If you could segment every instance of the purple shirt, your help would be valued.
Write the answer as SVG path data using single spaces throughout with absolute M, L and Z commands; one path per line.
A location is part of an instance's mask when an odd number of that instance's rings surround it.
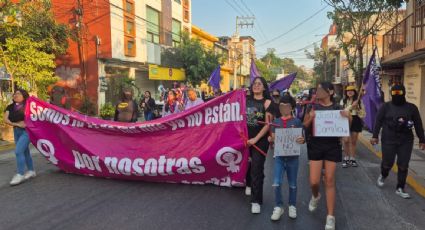
M 194 101 L 188 100 L 187 101 L 185 106 L 185 110 L 187 110 L 191 108 L 201 104 L 205 102 L 202 99 L 198 98 Z

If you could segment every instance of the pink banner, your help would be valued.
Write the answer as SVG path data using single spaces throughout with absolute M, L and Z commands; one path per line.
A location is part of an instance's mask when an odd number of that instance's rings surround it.
M 27 102 L 25 121 L 31 142 L 50 162 L 66 172 L 99 177 L 174 183 L 195 184 L 213 184 L 221 186 L 243 186 L 248 165 L 248 151 L 245 145 L 247 134 L 245 111 L 245 95 L 243 91 L 238 90 L 183 112 L 153 121 L 140 123 L 122 123 L 103 120 L 86 116 L 63 109 L 32 97 Z

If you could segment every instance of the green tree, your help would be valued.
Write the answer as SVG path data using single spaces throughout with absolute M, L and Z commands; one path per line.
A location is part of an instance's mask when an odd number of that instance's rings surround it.
M 44 98 L 47 96 L 46 87 L 59 79 L 53 75 L 55 57 L 65 53 L 68 46 L 67 40 L 70 35 L 70 30 L 66 25 L 56 23 L 51 10 L 51 4 L 49 0 L 23 0 L 18 3 L 14 3 L 9 0 L 3 0 L 0 4 L 0 67 L 4 67 L 8 73 L 12 76 L 12 91 L 15 86 L 14 82 L 20 87 L 28 89 L 33 92 L 36 92 L 39 97 Z
M 403 1 L 401 0 L 371 0 L 363 1 L 341 0 L 325 0 L 326 3 L 333 7 L 333 12 L 328 12 L 328 17 L 333 20 L 337 28 L 337 36 L 341 42 L 341 47 L 346 55 L 349 67 L 354 73 L 357 85 L 360 86 L 363 78 L 364 62 L 363 50 L 369 36 L 374 36 L 386 24 L 391 25 L 398 16 L 397 11 Z
M 17 37 L 15 38 L 7 38 L 4 46 L 0 46 L 0 59 L 7 72 L 11 75 L 12 85 L 17 85 L 20 87 L 32 92 L 37 92 L 41 98 L 45 98 L 47 95 L 46 89 L 48 85 L 58 80 L 53 74 L 53 70 L 55 66 L 53 53 L 52 55 L 40 50 L 43 48 L 43 44 L 39 42 L 35 42 L 25 37 Z
M 198 85 L 202 82 L 206 82 L 213 71 L 217 68 L 220 63 L 220 55 L 215 54 L 215 52 L 207 49 L 203 46 L 199 40 L 189 38 L 188 34 L 184 34 L 182 37 L 182 41 L 179 47 L 166 49 L 162 54 L 161 59 L 162 65 L 172 67 L 176 67 L 185 69 L 186 78 L 189 83 L 193 85 Z
M 260 73 L 260 75 L 266 79 L 266 81 L 270 82 L 274 80 L 276 77 L 276 75 L 273 75 L 273 74 L 266 65 L 265 63 L 264 63 L 260 60 L 256 60 L 255 62 L 258 70 Z
M 305 51 L 307 57 L 313 60 L 314 60 L 314 65 L 313 69 L 315 74 L 315 78 L 319 81 L 332 81 L 332 78 L 335 74 L 335 68 L 334 64 L 335 56 L 333 52 L 332 52 L 328 49 L 323 49 L 319 47 L 315 44 L 314 47 L 314 52 L 312 53 Z

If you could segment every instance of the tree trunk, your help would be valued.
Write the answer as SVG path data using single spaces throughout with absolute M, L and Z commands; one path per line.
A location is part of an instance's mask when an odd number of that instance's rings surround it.
M 362 84 L 363 78 L 363 71 L 364 73 L 363 66 L 363 60 L 364 62 L 363 53 L 363 47 L 358 47 L 358 54 L 359 54 L 357 74 L 356 79 L 356 85 L 359 90 Z

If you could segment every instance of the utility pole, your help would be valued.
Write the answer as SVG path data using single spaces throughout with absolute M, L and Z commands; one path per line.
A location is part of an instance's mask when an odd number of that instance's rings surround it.
M 79 61 L 82 74 L 81 76 L 83 79 L 83 94 L 85 101 L 87 98 L 87 90 L 86 63 L 84 53 L 83 38 L 83 34 L 82 30 L 83 28 L 83 7 L 81 1 L 82 0 L 77 0 L 77 8 L 75 9 L 76 19 L 77 40 L 78 50 Z
M 232 37 L 233 53 L 233 67 L 234 83 L 233 87 L 235 90 L 238 86 L 237 67 L 237 62 L 239 58 L 238 52 L 237 49 L 237 45 L 240 41 L 239 32 L 239 28 L 241 28 L 241 29 L 245 27 L 247 28 L 255 26 L 254 25 L 254 23 L 255 17 L 247 17 L 243 16 L 241 17 L 237 16 L 236 19 L 236 29 L 235 33 Z M 243 49 L 242 51 L 242 56 L 243 54 Z

